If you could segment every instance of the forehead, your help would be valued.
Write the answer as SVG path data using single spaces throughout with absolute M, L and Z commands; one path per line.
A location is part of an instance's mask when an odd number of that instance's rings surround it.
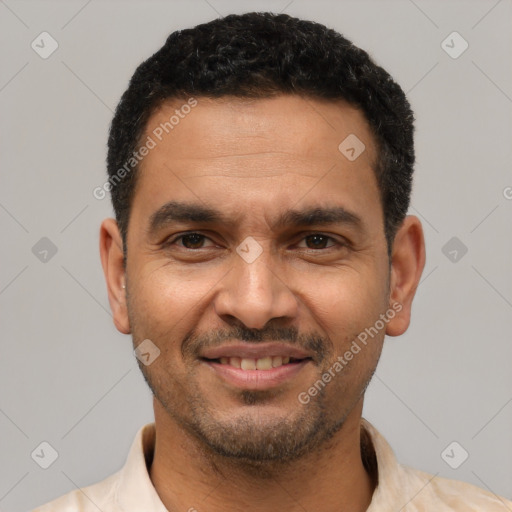
M 346 207 L 354 206 L 362 200 L 379 197 L 373 169 L 377 158 L 373 137 L 364 115 L 357 109 L 342 101 L 331 101 L 291 96 L 279 96 L 266 99 L 244 99 L 228 97 L 217 99 L 197 97 L 195 107 L 191 101 L 174 99 L 163 104 L 150 117 L 142 141 L 152 140 L 153 147 L 139 164 L 139 178 L 132 208 L 141 207 L 145 216 L 150 216 L 156 208 L 174 199 L 200 201 L 206 205 L 222 206 L 224 210 L 240 217 L 260 212 L 270 216 L 269 208 L 277 211 L 280 205 L 292 206 L 302 197 L 318 205 L 318 199 L 340 203 L 340 198 Z M 365 148 L 356 159 L 347 158 L 358 152 Z M 344 154 L 347 148 L 354 151 Z
M 342 100 L 331 101 L 288 95 L 283 95 L 272 98 L 253 99 L 230 97 L 215 99 L 200 97 L 193 99 L 196 106 L 190 107 L 191 101 L 174 99 L 164 102 L 151 116 L 146 127 L 146 135 L 152 136 L 159 145 L 173 151 L 174 160 L 196 158 L 221 158 L 236 155 L 242 156 L 257 152 L 261 154 L 275 150 L 281 152 L 286 151 L 291 157 L 338 158 L 340 154 L 337 146 L 349 135 L 356 135 L 367 146 L 361 160 L 374 164 L 376 156 L 373 137 L 368 122 L 360 110 Z M 249 143 L 252 151 L 244 154 L 242 149 Z

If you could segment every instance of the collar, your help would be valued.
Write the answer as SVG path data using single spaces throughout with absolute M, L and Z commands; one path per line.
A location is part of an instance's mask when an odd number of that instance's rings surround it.
M 168 512 L 157 493 L 149 476 L 148 468 L 151 464 L 153 458 L 156 436 L 155 423 L 149 423 L 139 429 L 132 444 L 125 464 L 120 473 L 119 484 L 115 495 L 115 499 L 122 509 L 127 512 L 139 512 L 143 511 Z

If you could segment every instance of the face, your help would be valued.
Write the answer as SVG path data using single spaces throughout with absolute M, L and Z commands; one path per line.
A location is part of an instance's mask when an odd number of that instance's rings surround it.
M 251 460 L 292 460 L 315 448 L 334 435 L 357 408 L 378 361 L 386 328 L 399 320 L 381 321 L 393 304 L 397 280 L 390 270 L 379 191 L 373 170 L 377 156 L 370 130 L 361 112 L 344 103 L 282 96 L 255 100 L 197 98 L 197 105 L 158 140 L 155 130 L 185 104 L 176 100 L 164 104 L 149 120 L 143 141 L 150 135 L 156 143 L 142 161 L 131 211 L 127 239 L 126 287 L 126 304 L 121 297 L 113 309 L 117 327 L 123 332 L 131 332 L 135 347 L 148 338 L 161 352 L 150 365 L 138 363 L 160 406 L 171 420 L 218 454 Z M 355 160 L 351 151 L 343 153 L 337 147 L 352 133 L 366 146 Z M 378 331 L 363 344 L 361 334 Z

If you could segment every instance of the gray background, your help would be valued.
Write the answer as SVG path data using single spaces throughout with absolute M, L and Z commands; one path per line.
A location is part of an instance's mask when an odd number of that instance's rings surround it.
M 512 499 L 512 362 L 511 329 L 512 288 L 511 245 L 512 178 L 511 173 L 512 41 L 510 1 L 279 1 L 245 1 L 202 0 L 157 2 L 35 1 L 0 0 L 0 53 L 1 164 L 0 221 L 2 232 L 0 281 L 1 341 L 0 374 L 0 510 L 24 511 L 71 490 L 101 480 L 122 466 L 137 428 L 153 419 L 151 396 L 137 368 L 129 337 L 120 335 L 112 324 L 98 252 L 98 227 L 103 218 L 112 214 L 109 199 L 95 200 L 91 191 L 104 183 L 106 139 L 112 112 L 137 64 L 157 50 L 170 32 L 231 13 L 258 10 L 282 11 L 329 25 L 369 52 L 407 91 L 417 118 L 417 168 L 411 212 L 422 218 L 427 242 L 427 263 L 413 311 L 412 325 L 404 337 L 387 339 L 380 365 L 366 396 L 365 415 L 387 438 L 401 462 L 444 477 L 461 479 Z M 41 441 L 48 441 L 60 455 L 54 464 L 44 471 L 30 456 Z M 48 31 L 60 46 L 48 59 L 42 59 L 30 46 L 42 31 Z M 453 470 L 440 455 L 455 440 L 470 454 L 468 460 Z M 469 43 L 469 48 L 455 60 L 440 45 L 455 30 Z M 55 255 L 40 253 L 46 246 L 34 246 L 45 236 L 58 248 Z M 461 447 L 454 448 L 451 462 L 461 458 Z M 455 235 L 459 247 L 445 244 Z

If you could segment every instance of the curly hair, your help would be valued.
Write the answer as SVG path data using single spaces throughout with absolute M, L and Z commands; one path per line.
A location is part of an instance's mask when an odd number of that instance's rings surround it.
M 284 94 L 294 94 L 319 99 L 344 100 L 362 111 L 374 136 L 378 157 L 374 171 L 378 182 L 384 218 L 384 228 L 389 251 L 397 230 L 407 213 L 410 199 L 414 161 L 414 116 L 404 92 L 386 71 L 375 63 L 367 53 L 335 31 L 321 24 L 280 14 L 251 12 L 241 15 L 230 15 L 189 29 L 173 32 L 167 39 L 164 46 L 137 68 L 116 109 L 109 131 L 107 165 L 110 180 L 123 167 L 137 149 L 151 115 L 165 100 L 198 96 L 217 98 L 224 96 L 263 98 Z M 137 165 L 132 172 L 125 172 L 110 189 L 113 206 L 125 249 L 130 210 L 137 178 Z

